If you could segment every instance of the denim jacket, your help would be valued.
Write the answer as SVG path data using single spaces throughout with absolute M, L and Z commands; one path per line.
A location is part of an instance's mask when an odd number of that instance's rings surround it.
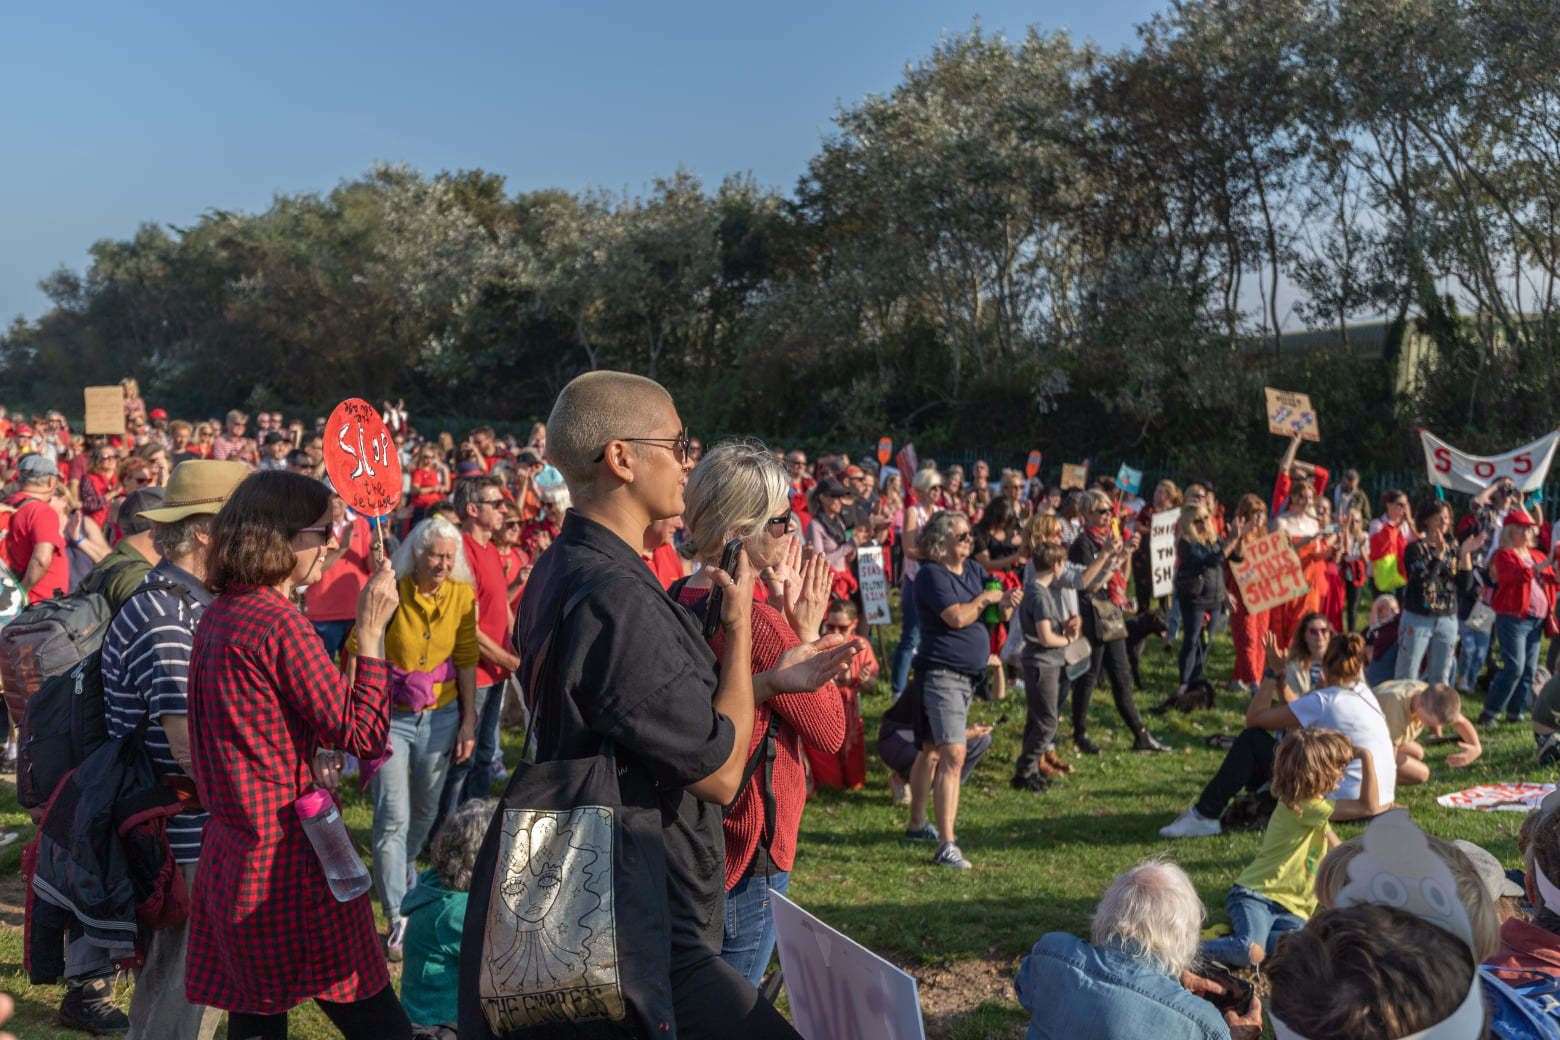
M 1027 1040 L 1230 1040 L 1229 1028 L 1214 1005 L 1192 994 L 1151 962 L 1114 947 L 1096 947 L 1068 933 L 1053 932 L 1042 936 L 1022 962 L 1014 982 L 1018 1001 L 1032 1015 Z

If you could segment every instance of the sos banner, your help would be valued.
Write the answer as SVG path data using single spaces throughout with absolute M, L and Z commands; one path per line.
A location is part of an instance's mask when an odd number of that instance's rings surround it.
M 1469 494 L 1476 494 L 1501 477 L 1510 478 L 1518 490 L 1524 493 L 1539 490 L 1547 476 L 1560 438 L 1560 431 L 1553 432 L 1538 440 L 1496 456 L 1477 456 L 1462 452 L 1424 430 L 1420 430 L 1429 482 L 1440 487 Z

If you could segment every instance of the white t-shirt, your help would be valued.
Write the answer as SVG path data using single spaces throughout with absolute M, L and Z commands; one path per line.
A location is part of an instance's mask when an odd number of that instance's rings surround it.
M 1307 694 L 1291 702 L 1289 706 L 1303 727 L 1332 729 L 1342 733 L 1356 745 L 1370 751 L 1377 780 L 1380 803 L 1385 804 L 1393 801 L 1395 794 L 1396 764 L 1394 749 L 1385 717 L 1375 696 L 1367 685 L 1361 683 L 1351 687 L 1326 687 Z M 1352 761 L 1337 788 L 1328 796 L 1330 800 L 1353 799 L 1360 797 L 1361 766 L 1358 761 Z

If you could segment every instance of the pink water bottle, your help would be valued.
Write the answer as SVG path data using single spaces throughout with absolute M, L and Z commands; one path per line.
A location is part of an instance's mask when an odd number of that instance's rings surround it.
M 314 786 L 294 803 L 294 807 L 319 860 L 334 897 L 341 902 L 348 902 L 368 892 L 371 876 L 354 848 L 343 819 L 330 792 Z

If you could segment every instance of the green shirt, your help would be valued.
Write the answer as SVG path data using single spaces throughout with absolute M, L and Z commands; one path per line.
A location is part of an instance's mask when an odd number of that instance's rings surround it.
M 1298 811 L 1281 803 L 1274 810 L 1257 856 L 1236 880 L 1236 884 L 1278 904 L 1302 918 L 1307 918 L 1316 910 L 1315 881 L 1320 861 L 1328 850 L 1327 834 L 1334 805 L 1328 800 L 1319 798 L 1300 805 Z
M 116 612 L 140 584 L 152 567 L 152 563 L 126 540 L 121 540 L 111 553 L 102 559 L 82 581 L 80 589 L 99 593 L 105 597 L 112 611 Z

